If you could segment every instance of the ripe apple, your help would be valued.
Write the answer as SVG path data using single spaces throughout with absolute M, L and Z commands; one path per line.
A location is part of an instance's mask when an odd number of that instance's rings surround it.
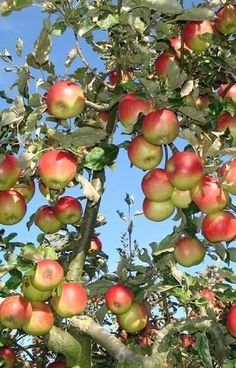
M 160 168 L 155 168 L 148 172 L 143 178 L 141 184 L 142 190 L 146 198 L 147 198 L 151 201 L 162 202 L 170 198 L 174 189 L 172 185 L 171 185 L 169 181 L 165 170 Z
M 79 222 L 81 218 L 83 213 L 83 209 L 81 203 L 75 198 L 70 196 L 67 196 L 60 198 L 56 203 L 54 207 L 54 212 L 57 218 L 61 223 L 66 224 L 75 224 Z
M 109 118 L 109 111 L 101 111 L 103 112 L 99 112 L 98 117 L 99 115 L 99 120 L 103 122 L 103 123 L 107 123 Z
M 178 56 L 169 52 L 165 51 L 162 53 L 156 58 L 155 63 L 155 70 L 157 75 L 161 80 L 165 81 L 168 77 L 168 72 L 174 73 L 178 74 L 179 70 L 178 61 Z
M 52 290 L 56 288 L 62 282 L 64 275 L 64 271 L 62 267 L 59 262 L 55 261 L 57 260 L 46 258 L 48 259 L 45 259 L 39 260 L 37 264 L 35 273 L 31 280 L 32 285 L 39 290 L 44 291 Z
M 38 289 L 33 286 L 30 278 L 29 277 L 25 277 L 22 282 L 21 288 L 23 293 L 24 297 L 32 302 L 39 301 L 44 301 L 50 298 L 52 294 L 52 290 L 44 291 L 42 291 Z
M 140 98 L 132 94 L 128 94 L 121 99 L 118 107 L 119 119 L 122 125 L 126 128 L 126 127 L 134 125 L 136 122 L 140 113 L 146 114 L 153 110 L 153 101 L 151 100 L 148 101 L 142 98 Z
M 89 253 L 98 252 L 96 251 L 100 252 L 102 249 L 102 244 L 101 240 L 97 237 L 93 237 L 91 240 L 90 246 L 88 251 Z
M 13 225 L 21 221 L 23 218 L 25 214 L 27 209 L 25 200 L 23 196 L 18 192 L 14 190 L 8 190 L 6 191 L 0 191 L 0 223 L 4 225 Z
M 182 343 L 182 345 L 186 348 L 190 346 L 191 344 L 191 339 L 189 335 L 185 334 L 181 334 L 180 336 Z
M 231 115 L 231 114 L 224 112 L 226 113 L 221 114 L 216 123 L 216 131 L 220 132 L 224 131 L 228 128 L 229 129 L 234 142 L 236 142 L 236 113 L 235 115 Z
M 51 301 L 54 310 L 59 316 L 64 317 L 72 317 L 79 314 L 83 313 L 86 307 L 87 301 L 87 293 L 84 287 L 78 283 L 74 282 L 66 282 L 68 283 L 63 283 L 61 292 L 60 296 L 58 295 L 54 295 Z
M 135 333 L 140 331 L 144 329 L 148 321 L 148 314 L 146 305 L 143 303 L 133 302 L 132 306 L 129 308 L 127 312 L 118 315 L 117 318 L 118 324 L 119 324 L 121 328 L 130 333 Z
M 213 26 L 209 20 L 203 20 L 199 21 L 191 21 L 187 22 L 183 29 L 183 37 L 184 41 L 189 48 L 194 51 L 204 51 L 208 49 L 210 47 L 211 43 L 209 37 L 204 38 L 205 33 L 206 34 L 214 34 L 214 30 Z
M 21 172 L 19 179 L 12 189 L 20 193 L 24 198 L 27 204 L 30 201 L 34 195 L 35 191 L 35 187 L 34 178 L 32 177 L 26 176 L 22 173 Z
M 13 155 L 7 154 L 6 153 L 5 157 L 0 164 L 0 191 L 5 191 L 11 189 L 16 183 L 19 178 L 21 170 L 20 169 L 17 165 L 17 160 Z
M 233 304 L 229 310 L 227 317 L 227 328 L 229 332 L 232 336 L 236 337 L 236 304 Z
M 51 309 L 50 306 L 45 303 L 41 301 L 37 301 L 32 303 L 32 314 L 30 320 L 25 323 L 22 328 L 25 332 L 33 336 L 41 336 L 47 334 L 51 329 L 54 323 L 54 317 Z
M 16 356 L 14 352 L 11 348 L 5 347 L 0 347 L 0 357 L 4 359 L 4 363 L 3 366 L 0 367 L 4 368 L 13 368 L 16 362 Z
M 113 313 L 117 315 L 127 312 L 131 306 L 133 302 L 134 296 L 133 292 L 130 288 L 126 286 L 121 284 L 118 284 L 113 286 L 106 292 L 105 297 L 105 302 L 108 309 L 109 310 Z
M 66 363 L 62 361 L 56 361 L 52 363 L 47 366 L 47 368 L 67 368 L 66 365 Z
M 201 289 L 200 295 L 206 298 L 209 302 L 213 302 L 214 300 L 214 295 L 211 291 L 203 289 L 202 291 Z
M 152 169 L 158 165 L 161 161 L 163 156 L 162 147 L 159 145 L 155 145 L 150 143 L 146 141 L 142 134 L 134 138 L 130 143 L 128 147 L 128 157 L 132 164 L 139 168 L 144 170 L 148 170 Z
M 46 102 L 47 106 L 48 112 L 55 117 L 61 119 L 66 119 L 74 117 L 78 115 L 84 110 L 85 100 L 83 92 L 80 86 L 76 84 L 69 81 L 62 81 L 54 84 L 47 93 L 45 97 Z
M 146 346 L 150 346 L 154 343 L 153 342 L 150 337 L 146 336 L 142 336 L 144 337 L 139 337 L 138 342 L 139 345 Z
M 224 183 L 228 184 L 226 190 L 230 193 L 234 195 L 236 195 L 236 158 L 234 158 L 231 162 L 223 164 L 223 165 L 220 170 L 220 174 L 224 179 Z
M 223 100 L 227 100 L 225 99 L 230 98 L 235 102 L 236 102 L 236 84 L 233 84 L 230 88 L 225 94 L 224 93 L 225 89 L 228 88 L 228 84 L 224 84 L 220 86 L 217 92 L 221 97 L 223 93 L 224 95 L 223 97 Z
M 205 248 L 201 242 L 196 238 L 190 238 L 192 237 L 185 236 L 184 238 L 180 239 L 176 242 L 174 252 L 173 254 L 176 261 L 178 263 L 183 266 L 188 267 L 189 267 L 200 264 L 203 260 L 205 256 Z
M 231 34 L 236 32 L 236 6 L 232 4 L 228 4 L 228 5 L 221 7 L 216 13 L 215 26 L 217 30 L 221 33 L 226 34 Z
M 173 155 L 167 162 L 166 167 L 166 172 L 169 180 L 172 185 L 178 189 L 183 190 L 189 190 L 194 188 L 198 183 L 201 179 L 203 175 L 203 164 L 201 158 L 192 152 L 186 151 L 181 151 L 183 152 L 178 152 Z
M 52 234 L 60 230 L 62 226 L 62 224 L 57 218 L 55 213 L 54 208 L 47 205 L 42 205 L 37 211 L 35 215 L 34 222 L 37 227 L 42 231 L 48 234 Z
M 164 109 L 160 109 L 155 111 L 151 112 L 145 116 L 142 122 L 142 133 L 145 139 L 150 143 L 155 145 L 168 144 L 174 141 L 177 136 L 178 136 L 179 132 L 179 123 L 175 114 L 170 110 Z
M 42 182 L 51 189 L 59 190 L 65 188 L 75 176 L 77 168 L 76 161 L 72 154 L 68 152 L 60 150 L 52 150 L 42 154 L 39 160 L 38 170 Z
M 202 178 L 198 184 L 193 188 L 191 192 L 191 196 L 193 201 L 203 213 L 210 214 L 216 212 L 225 208 L 228 202 L 228 196 L 226 192 L 222 188 L 220 181 L 211 176 L 206 175 L 202 177 Z
M 189 190 L 180 190 L 176 188 L 174 188 L 170 198 L 171 202 L 178 208 L 184 209 L 189 207 L 189 206 L 192 201 L 191 195 L 191 191 Z
M 202 227 L 202 231 L 203 235 L 211 243 L 224 241 L 229 242 L 235 238 L 236 234 L 236 218 L 231 212 L 227 211 L 220 211 L 212 214 L 206 215 L 203 221 Z
M 159 222 L 164 220 L 171 216 L 174 212 L 175 208 L 174 204 L 172 203 L 170 199 L 163 201 L 158 202 L 150 201 L 149 199 L 145 198 L 143 202 L 143 212 L 145 216 L 146 217 L 150 220 Z
M 14 329 L 20 328 L 31 318 L 32 312 L 32 307 L 29 301 L 23 297 L 19 295 L 14 295 L 12 296 L 6 297 L 2 302 L 0 306 L 0 322 L 3 326 L 7 328 Z
M 178 38 L 174 38 L 170 39 L 170 43 L 172 47 L 175 51 L 178 57 L 180 57 L 181 43 L 181 38 L 177 37 Z M 184 49 L 190 50 L 191 51 L 187 46 L 184 42 Z
M 130 80 L 128 79 L 132 79 L 133 75 L 133 72 L 131 70 L 125 71 L 121 70 L 121 72 L 117 71 L 118 70 L 114 70 L 110 72 L 109 77 L 109 81 L 111 85 L 116 85 L 118 81 L 118 79 L 121 73 L 121 82 L 126 82 Z

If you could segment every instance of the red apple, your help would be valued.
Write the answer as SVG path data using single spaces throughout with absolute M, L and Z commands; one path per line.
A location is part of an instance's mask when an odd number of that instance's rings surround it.
M 19 179 L 12 189 L 20 193 L 24 198 L 27 204 L 30 201 L 34 195 L 35 191 L 35 186 L 34 179 L 31 175 L 31 177 L 26 176 L 22 173 L 21 172 Z
M 236 5 L 230 4 L 229 4 L 220 8 L 216 13 L 215 26 L 218 32 L 225 34 L 231 34 L 236 32 Z
M 189 206 L 192 201 L 191 195 L 191 191 L 189 190 L 180 190 L 176 188 L 175 187 L 170 198 L 171 202 L 178 208 L 184 209 L 189 207 Z
M 97 237 L 93 237 L 91 240 L 90 246 L 88 252 L 91 253 L 98 251 L 99 253 L 102 249 L 102 244 L 101 240 Z
M 228 113 L 225 113 L 221 114 L 216 123 L 216 131 L 220 132 L 224 131 L 228 128 L 233 138 L 233 142 L 236 142 L 236 114 L 234 115 L 232 115 Z
M 7 328 L 14 329 L 20 328 L 31 318 L 32 312 L 32 307 L 29 301 L 23 297 L 19 295 L 14 295 L 12 296 L 6 297 L 2 302 L 0 306 L 0 322 L 3 326 Z
M 212 214 L 206 215 L 203 221 L 202 228 L 202 232 L 205 238 L 212 243 L 224 241 L 229 242 L 235 238 L 236 234 L 236 220 L 235 216 L 231 213 L 227 211 L 220 211 Z
M 25 200 L 23 196 L 18 192 L 14 190 L 8 190 L 6 191 L 0 191 L 0 223 L 4 225 L 13 225 L 21 221 L 23 218 L 25 214 L 27 209 Z
M 128 147 L 128 155 L 129 159 L 132 163 L 134 165 L 139 168 L 144 170 L 148 170 L 152 169 L 158 165 L 161 161 L 163 156 L 162 147 L 159 145 L 154 145 L 146 141 L 144 137 L 140 135 L 134 138 L 130 143 Z
M 139 345 L 146 346 L 150 346 L 154 343 L 153 342 L 150 338 L 151 337 L 145 336 L 141 337 L 139 337 L 138 342 Z
M 129 94 L 125 96 L 120 100 L 118 109 L 119 115 L 119 119 L 122 125 L 125 127 L 131 126 L 135 124 L 137 120 L 140 113 L 146 114 L 153 110 L 153 101 L 151 100 L 148 101 L 142 98 L 140 98 L 132 94 Z
M 74 117 L 78 115 L 84 110 L 85 100 L 83 92 L 80 86 L 76 84 L 69 81 L 62 81 L 54 84 L 50 89 L 46 95 L 45 98 L 47 106 L 48 112 L 55 117 L 61 119 L 66 119 Z
M 70 196 L 67 196 L 60 198 L 56 203 L 54 207 L 54 212 L 57 218 L 61 223 L 66 224 L 75 224 L 79 222 L 81 218 L 83 213 L 83 209 L 81 203 L 75 198 Z
M 189 267 L 200 264 L 203 260 L 205 256 L 205 249 L 203 245 L 197 238 L 193 238 L 186 236 L 176 242 L 174 252 L 174 257 L 177 263 L 178 263 L 183 266 L 188 267 Z
M 14 352 L 11 348 L 5 347 L 0 347 L 0 357 L 4 359 L 4 364 L 0 366 L 3 368 L 10 368 L 14 367 L 14 366 L 16 362 L 16 356 Z
M 207 290 L 203 289 L 205 290 L 201 290 L 200 295 L 206 298 L 209 302 L 213 302 L 214 300 L 214 295 L 211 291 Z
M 224 93 L 225 89 L 228 88 L 229 85 L 228 84 L 224 84 L 220 86 L 217 92 L 221 97 L 223 94 L 223 100 L 227 100 L 225 99 L 230 98 L 235 102 L 236 102 L 236 84 L 233 84 L 225 94 Z
M 64 275 L 64 271 L 62 267 L 59 262 L 55 261 L 57 260 L 46 258 L 48 259 L 45 259 L 39 260 L 37 264 L 35 273 L 31 280 L 32 285 L 39 290 L 44 291 L 52 290 L 58 287 L 58 285 L 62 282 Z
M 182 345 L 186 348 L 190 346 L 191 344 L 191 339 L 189 335 L 185 334 L 181 334 L 180 336 L 182 343 Z
M 113 286 L 106 292 L 105 297 L 105 302 L 108 309 L 109 310 L 113 313 L 118 315 L 127 312 L 131 306 L 133 302 L 134 296 L 133 292 L 130 288 L 126 286 L 121 284 L 118 284 Z
M 110 72 L 109 77 L 109 81 L 111 85 L 116 85 L 118 81 L 118 79 L 121 73 L 120 81 L 122 82 L 126 82 L 130 80 L 128 79 L 132 79 L 133 75 L 133 72 L 131 70 L 127 71 L 120 70 L 122 71 L 120 72 L 116 70 L 114 70 Z
M 233 304 L 229 310 L 227 317 L 227 328 L 229 332 L 232 336 L 236 337 L 236 304 Z
M 225 208 L 228 202 L 228 196 L 226 192 L 222 188 L 220 181 L 210 176 L 206 175 L 202 177 L 202 178 L 198 184 L 193 188 L 191 192 L 191 196 L 193 201 L 203 213 L 210 214 L 216 212 Z
M 173 155 L 167 162 L 166 167 L 166 172 L 169 180 L 172 185 L 178 189 L 183 190 L 189 190 L 194 188 L 198 183 L 201 179 L 203 175 L 203 164 L 201 158 L 194 153 L 187 151 L 178 152 Z
M 66 365 L 66 363 L 62 361 L 56 361 L 52 363 L 47 366 L 47 368 L 67 368 Z
M 109 111 L 101 111 L 103 112 L 99 112 L 99 117 L 100 121 L 104 122 L 102 123 L 107 123 L 109 118 Z
M 43 196 L 46 197 L 49 195 L 50 195 L 50 188 L 44 184 L 44 183 L 40 181 L 38 185 L 40 191 Z
M 25 277 L 22 282 L 21 288 L 23 293 L 24 297 L 32 302 L 39 301 L 44 301 L 50 298 L 52 294 L 52 290 L 44 291 L 42 291 L 38 289 L 33 286 L 30 278 L 29 277 Z
M 145 116 L 142 122 L 142 132 L 145 139 L 150 143 L 155 145 L 168 144 L 174 141 L 177 136 L 178 136 L 179 132 L 179 123 L 175 114 L 170 110 L 164 109 L 160 109 L 155 111 L 151 112 Z
M 41 336 L 47 334 L 51 329 L 54 323 L 54 317 L 51 309 L 50 306 L 41 301 L 37 301 L 32 303 L 32 314 L 30 320 L 25 323 L 22 328 L 24 332 L 25 332 L 33 336 Z
M 7 154 L 6 154 L 0 164 L 0 191 L 5 191 L 11 189 L 16 183 L 19 178 L 20 174 L 20 169 L 17 165 L 17 160 L 13 155 Z
M 224 183 L 227 184 L 226 190 L 230 193 L 234 195 L 236 195 L 236 158 L 234 158 L 231 162 L 227 163 L 226 163 L 222 166 L 220 170 L 220 174 L 224 179 Z
M 52 234 L 60 230 L 62 226 L 62 224 L 57 218 L 55 213 L 54 208 L 47 205 L 42 205 L 37 211 L 35 215 L 34 222 L 37 227 L 42 231 L 48 234 Z
M 172 47 L 175 51 L 178 57 L 180 57 L 181 43 L 181 38 L 177 37 L 178 38 L 174 38 L 170 39 L 170 43 Z M 191 50 L 186 46 L 188 45 L 184 44 L 184 49 Z
M 87 293 L 84 287 L 78 283 L 74 282 L 68 282 L 63 284 L 60 296 L 55 294 L 52 299 L 52 306 L 54 310 L 59 316 L 64 317 L 72 317 L 79 314 L 83 313 L 86 307 L 87 301 Z
M 146 198 L 147 198 L 151 201 L 161 202 L 166 200 L 170 198 L 174 189 L 170 183 L 166 174 L 166 170 L 159 168 L 155 168 L 148 172 L 143 178 L 141 184 L 142 190 Z
M 145 198 L 143 202 L 143 212 L 145 216 L 146 217 L 150 220 L 159 222 L 164 220 L 171 216 L 175 210 L 175 206 L 173 204 L 170 199 L 163 201 L 158 202 L 150 201 L 149 199 Z
M 45 185 L 52 189 L 58 190 L 66 187 L 74 177 L 76 173 L 77 167 L 75 158 L 68 152 L 60 150 L 52 150 L 45 153 L 40 157 L 39 162 L 38 169 L 41 180 Z
M 155 70 L 157 75 L 161 80 L 165 81 L 168 77 L 168 73 L 170 72 L 174 73 L 175 71 L 176 75 L 179 71 L 178 61 L 178 57 L 175 55 L 166 51 L 165 51 L 162 53 L 156 58 L 155 63 Z
M 204 51 L 208 49 L 210 47 L 211 43 L 209 37 L 204 38 L 205 33 L 206 34 L 214 34 L 214 29 L 210 21 L 208 20 L 203 20 L 199 21 L 191 21 L 187 22 L 183 29 L 183 37 L 184 41 L 189 48 L 194 51 Z
M 133 302 L 132 306 L 128 309 L 128 311 L 117 316 L 117 321 L 121 328 L 130 333 L 135 333 L 140 331 L 144 329 L 148 321 L 148 314 L 146 305 L 143 303 Z

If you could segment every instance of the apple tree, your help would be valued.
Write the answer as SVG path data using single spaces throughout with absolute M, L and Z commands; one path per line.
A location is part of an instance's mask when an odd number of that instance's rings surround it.
M 18 11 L 20 17 L 27 7 L 37 7 L 42 12 L 43 22 L 30 52 L 24 51 L 24 40 L 18 37 L 15 50 L 8 49 L 7 42 L 0 54 L 3 71 L 15 77 L 13 84 L 6 90 L 1 90 L 0 136 L 1 140 L 0 175 L 0 249 L 1 253 L 0 276 L 0 366 L 6 368 L 18 367 L 49 368 L 109 368 L 236 367 L 236 301 L 234 265 L 236 261 L 236 219 L 235 215 L 236 175 L 236 3 L 229 0 L 204 0 L 195 4 L 181 0 L 79 0 L 1 0 L 0 5 L 1 17 L 10 17 Z M 139 171 L 143 197 L 135 199 L 142 211 L 135 212 L 133 195 L 126 194 L 127 215 L 119 209 L 117 220 L 124 221 L 127 227 L 116 252 L 117 268 L 109 271 L 107 260 L 99 235 L 109 224 L 99 210 L 106 188 L 106 177 L 123 151 L 131 169 L 123 174 L 128 178 L 133 166 Z M 157 230 L 171 221 L 172 231 L 158 243 L 154 235 L 150 246 L 141 249 L 132 236 L 137 214 L 154 223 Z M 53 43 L 63 42 L 65 33 L 75 45 L 65 57 L 64 70 L 60 71 L 54 62 Z M 26 208 L 35 200 L 40 191 L 46 199 L 33 214 Z M 38 227 L 37 240 L 25 241 L 24 233 Z M 93 67 L 87 54 L 96 59 L 98 67 Z M 26 219 L 17 237 L 15 227 Z M 24 57 L 24 65 L 18 63 L 18 56 Z

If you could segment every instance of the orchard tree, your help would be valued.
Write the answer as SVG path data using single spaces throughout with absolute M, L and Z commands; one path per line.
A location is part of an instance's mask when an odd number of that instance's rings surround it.
M 15 11 L 25 12 L 24 7 L 39 6 L 43 14 L 43 23 L 31 51 L 25 54 L 23 40 L 18 38 L 15 50 L 8 50 L 7 43 L 0 55 L 6 73 L 14 73 L 18 77 L 7 91 L 0 91 L 3 109 L 0 114 L 1 157 L 0 162 L 0 248 L 1 252 L 0 283 L 0 367 L 71 368 L 109 367 L 114 368 L 163 368 L 182 367 L 189 368 L 236 367 L 236 296 L 233 264 L 236 260 L 236 219 L 235 215 L 236 175 L 236 3 L 229 0 L 206 0 L 188 7 L 180 0 L 120 0 L 116 1 L 58 0 L 3 0 L 0 4 L 1 16 L 10 18 Z M 144 175 L 140 182 L 144 197 L 136 199 L 144 210 L 138 213 L 133 210 L 133 195 L 126 194 L 127 215 L 118 209 L 119 218 L 126 222 L 127 228 L 117 252 L 118 265 L 116 270 L 109 271 L 99 234 L 109 224 L 99 210 L 104 191 L 107 172 L 114 165 L 120 151 L 126 151 L 127 160 Z M 157 229 L 172 220 L 173 230 L 158 243 L 155 238 L 148 248 L 141 249 L 132 237 L 135 215 L 141 215 L 156 223 Z M 60 75 L 52 56 L 53 42 L 63 40 L 63 32 L 68 32 L 75 45 L 65 58 L 64 74 Z M 38 186 L 46 201 L 34 214 L 27 211 L 28 201 L 36 201 L 35 190 Z M 36 225 L 40 231 L 36 242 L 24 242 L 24 234 Z M 28 226 L 20 230 L 21 241 L 16 241 L 14 227 L 25 218 Z M 100 68 L 92 66 L 85 56 L 89 48 L 99 61 Z M 207 265 L 205 271 L 192 272 L 191 267 L 202 263 L 205 258 Z M 25 58 L 24 65 L 18 65 L 17 55 Z M 78 189 L 75 196 L 69 195 L 74 187 Z

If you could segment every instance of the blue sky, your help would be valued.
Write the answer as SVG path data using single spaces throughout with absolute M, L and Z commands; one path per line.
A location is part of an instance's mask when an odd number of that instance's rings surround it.
M 134 167 L 130 169 L 130 163 L 128 159 L 126 151 L 121 150 L 118 157 L 115 171 L 108 168 L 104 194 L 101 205 L 100 212 L 106 216 L 107 220 L 107 224 L 99 229 L 104 251 L 110 256 L 109 263 L 113 269 L 118 259 L 115 249 L 120 246 L 120 236 L 126 229 L 125 223 L 120 220 L 115 210 L 127 211 L 123 199 L 127 193 L 132 194 L 135 200 L 134 211 L 141 210 L 142 206 L 143 196 L 141 189 L 141 181 L 144 174 L 141 170 Z M 36 6 L 14 13 L 8 17 L 2 17 L 0 24 L 0 50 L 7 48 L 9 52 L 15 55 L 15 46 L 17 38 L 20 37 L 24 42 L 24 55 L 33 49 L 33 45 L 40 31 L 41 21 L 47 16 L 40 13 L 40 8 Z M 174 224 L 173 222 L 169 220 L 159 223 L 153 222 L 148 220 L 142 216 L 137 216 L 135 220 L 134 237 L 138 241 L 140 248 L 145 247 L 153 241 L 160 241 L 163 237 L 171 232 Z M 14 227 L 7 227 L 7 233 L 17 231 L 19 235 L 18 239 L 22 241 L 33 241 L 37 238 L 38 231 L 37 227 L 33 225 L 29 233 L 24 223 L 28 220 L 30 215 L 36 211 L 39 206 L 47 203 L 46 199 L 37 190 L 36 194 L 28 205 L 28 210 L 24 220 Z M 52 59 L 57 67 L 57 71 L 63 73 L 63 66 L 67 55 L 69 51 L 75 45 L 71 32 L 66 32 L 62 38 L 53 38 L 53 44 Z M 17 78 L 12 72 L 7 74 L 3 72 L 3 63 L 0 62 L 0 90 L 6 90 L 9 85 Z M 86 48 L 84 52 L 90 64 L 99 67 L 102 65 Z M 72 190 L 67 190 L 65 194 L 78 196 L 82 194 L 79 186 Z M 122 129 L 119 127 L 114 140 L 118 143 L 122 142 L 125 138 L 121 136 Z M 24 65 L 24 56 L 21 58 L 15 58 L 20 65 Z M 77 60 L 72 66 L 72 70 L 79 66 Z

